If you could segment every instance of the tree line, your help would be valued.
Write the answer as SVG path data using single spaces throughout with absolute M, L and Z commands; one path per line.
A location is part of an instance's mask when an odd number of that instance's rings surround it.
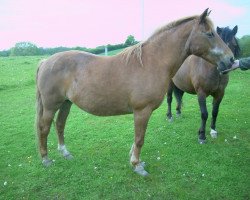
M 30 42 L 22 42 L 16 43 L 16 45 L 12 48 L 8 50 L 0 51 L 0 57 L 17 56 L 24 56 L 45 55 L 51 55 L 59 52 L 71 50 L 77 50 L 89 52 L 95 54 L 99 54 L 104 52 L 105 51 L 105 47 L 107 47 L 109 51 L 115 50 L 127 47 L 135 44 L 138 43 L 132 35 L 129 35 L 125 41 L 124 43 L 111 45 L 111 44 L 95 47 L 97 48 L 76 47 L 68 48 L 70 47 L 64 47 L 46 48 L 38 47 L 34 44 Z M 238 40 L 241 49 L 241 53 L 240 57 L 246 57 L 250 56 L 250 35 L 246 35 L 239 39 Z
M 45 55 L 51 55 L 59 52 L 71 50 L 77 50 L 89 52 L 95 54 L 99 54 L 104 52 L 106 47 L 107 47 L 109 51 L 115 50 L 123 48 L 128 47 L 137 43 L 138 43 L 132 35 L 129 35 L 125 41 L 124 43 L 111 45 L 111 44 L 96 47 L 96 48 L 76 47 L 71 47 L 73 48 L 68 47 L 64 47 L 46 48 L 38 47 L 34 44 L 30 42 L 20 42 L 15 44 L 15 46 L 8 50 L 0 51 L 0 57 L 17 56 L 26 56 Z

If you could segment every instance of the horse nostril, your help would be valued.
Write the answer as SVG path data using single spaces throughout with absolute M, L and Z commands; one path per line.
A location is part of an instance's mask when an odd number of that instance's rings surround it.
M 231 60 L 229 61 L 233 64 L 235 59 L 232 57 L 229 59 Z

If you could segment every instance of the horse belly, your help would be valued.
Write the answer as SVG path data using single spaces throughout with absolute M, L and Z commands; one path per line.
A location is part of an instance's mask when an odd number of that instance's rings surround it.
M 78 100 L 75 100 L 74 103 L 83 110 L 91 114 L 99 116 L 110 116 L 127 114 L 132 113 L 132 109 L 128 106 L 126 102 L 124 102 L 116 100 L 114 102 L 114 100 L 101 97 L 96 97 L 95 99 L 84 96 L 82 99 Z
M 71 90 L 72 91 L 68 91 L 68 97 L 70 101 L 71 101 L 83 110 L 91 114 L 99 116 L 107 116 L 120 115 L 132 113 L 132 109 L 129 105 L 129 101 L 127 96 L 125 92 L 122 92 L 117 89 L 109 90 L 106 88 L 101 84 L 98 85 L 92 86 L 85 85 L 87 86 L 83 87 L 82 87 L 75 90 L 75 92 Z

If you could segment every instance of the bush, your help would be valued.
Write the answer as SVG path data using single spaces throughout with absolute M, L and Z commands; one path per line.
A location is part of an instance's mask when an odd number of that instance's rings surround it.
M 34 44 L 29 42 L 18 42 L 20 43 L 16 43 L 15 47 L 13 47 L 10 51 L 10 56 L 28 56 L 39 55 L 39 51 L 38 47 Z
M 239 44 L 241 49 L 241 57 L 249 57 L 250 55 L 250 35 L 246 35 L 244 36 L 239 40 Z

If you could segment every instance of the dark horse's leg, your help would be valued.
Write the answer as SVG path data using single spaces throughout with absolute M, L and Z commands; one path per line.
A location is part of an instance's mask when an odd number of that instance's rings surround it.
M 66 100 L 62 105 L 59 110 L 56 122 L 56 128 L 58 136 L 58 149 L 59 151 L 65 158 L 70 159 L 72 158 L 72 156 L 69 151 L 68 152 L 64 143 L 64 130 L 66 121 L 72 104 L 70 101 Z
M 200 144 L 204 144 L 206 140 L 205 131 L 206 127 L 206 123 L 208 116 L 207 108 L 206 103 L 206 95 L 203 93 L 198 93 L 198 100 L 200 108 L 201 114 L 201 126 L 198 133 L 199 135 L 199 136 L 198 140 Z
M 184 91 L 183 91 L 174 85 L 173 89 L 175 97 L 176 97 L 177 104 L 176 109 L 177 112 L 177 116 L 180 116 L 181 114 L 182 98 L 183 98 Z
M 168 106 L 167 115 L 166 113 L 167 119 L 170 121 L 168 122 L 172 122 L 173 121 L 171 107 L 172 101 L 172 97 L 174 85 L 173 81 L 170 81 L 167 92 L 167 102 Z
M 211 130 L 210 134 L 212 138 L 217 138 L 217 134 L 218 134 L 216 130 L 216 120 L 218 115 L 219 109 L 219 107 L 224 95 L 224 92 L 216 96 L 214 96 L 213 101 L 212 119 L 211 122 Z
M 140 155 L 141 149 L 144 143 L 144 139 L 147 126 L 148 122 L 152 112 L 152 109 L 148 107 L 145 108 L 141 110 L 134 110 L 134 122 L 135 134 L 134 143 L 130 151 L 130 162 L 134 168 L 134 171 L 140 175 L 145 176 L 149 175 L 147 174 L 149 173 L 144 170 L 144 166 L 143 162 L 140 161 Z

